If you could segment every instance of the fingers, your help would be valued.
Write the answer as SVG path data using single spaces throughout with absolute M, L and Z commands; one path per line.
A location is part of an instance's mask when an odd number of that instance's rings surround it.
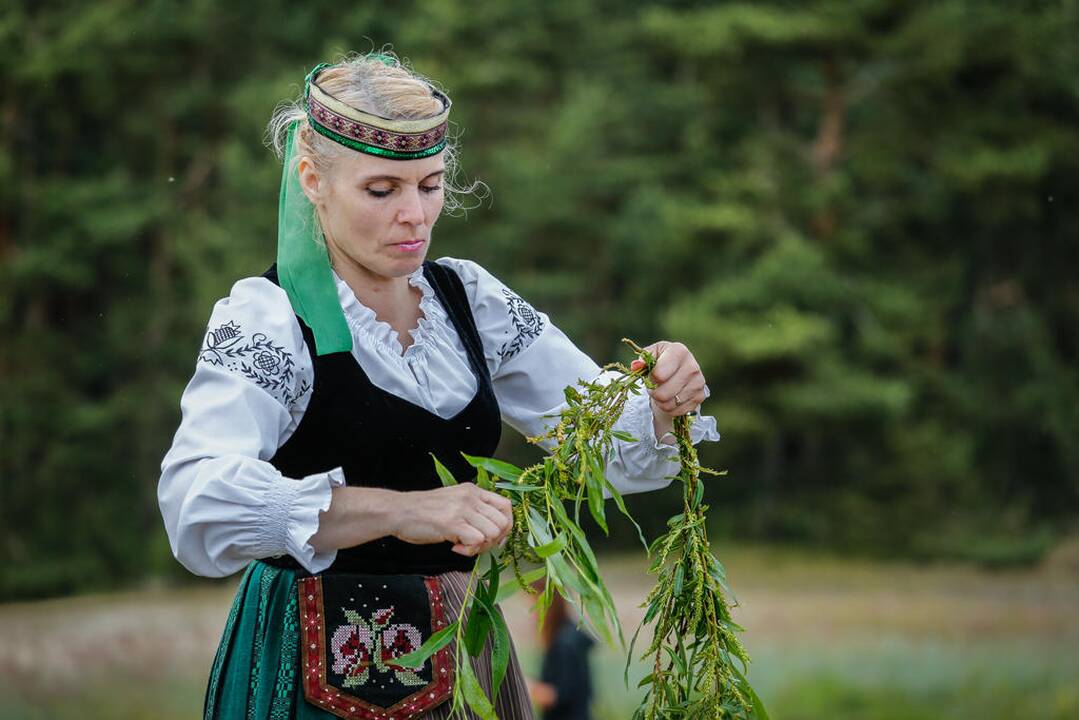
M 487 520 L 494 524 L 497 530 L 497 536 L 494 538 L 495 542 L 501 542 L 512 528 L 512 510 L 508 508 L 505 512 L 492 504 L 485 503 L 480 505 L 479 510 Z M 511 506 L 507 498 L 506 503 Z
M 660 341 L 648 347 L 657 359 L 652 372 L 652 377 L 658 385 L 668 381 L 678 368 L 685 356 L 689 354 L 686 346 L 681 343 L 674 343 L 666 341 Z
M 673 415 L 679 415 L 693 410 L 700 406 L 706 398 L 704 378 L 699 373 L 692 375 L 684 383 L 677 377 L 664 385 L 662 389 L 658 388 L 652 394 L 655 403 L 663 412 Z
M 466 556 L 478 555 L 503 542 L 512 528 L 512 504 L 510 500 L 496 493 L 481 489 L 474 485 L 469 484 L 466 490 L 471 496 L 461 512 L 456 540 L 453 551 Z
M 484 533 L 484 543 L 492 545 L 497 544 L 505 535 L 508 530 L 505 518 L 493 508 L 485 505 L 480 507 L 479 511 L 467 517 L 465 521 Z
M 471 546 L 476 545 L 481 545 L 484 541 L 484 533 L 482 529 L 471 523 L 466 521 L 461 521 L 456 527 L 456 538 L 459 544 Z
M 510 522 L 512 522 L 512 502 L 507 498 L 497 493 L 481 489 L 481 498 L 483 502 L 493 507 L 505 515 Z
M 668 415 L 682 415 L 697 409 L 707 396 L 704 377 L 696 360 L 686 347 L 680 343 L 666 343 L 651 374 L 658 384 L 650 393 L 657 408 Z
M 660 403 L 666 403 L 673 400 L 677 394 L 682 401 L 687 397 L 682 392 L 694 378 L 700 375 L 700 371 L 695 362 L 691 360 L 681 364 L 669 379 L 657 385 L 651 395 Z M 703 379 L 700 384 L 703 388 Z
M 479 531 L 481 535 L 478 543 L 470 543 L 488 547 L 493 546 L 496 542 L 501 533 L 497 525 L 490 519 L 479 513 L 475 513 L 465 518 L 464 523 Z

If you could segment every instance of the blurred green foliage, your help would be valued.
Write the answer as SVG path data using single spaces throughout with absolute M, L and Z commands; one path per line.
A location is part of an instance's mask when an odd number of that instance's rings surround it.
M 1001 564 L 1038 557 L 1079 509 L 1079 290 L 1071 251 L 1079 228 L 1079 5 L 1075 2 L 894 2 L 883 0 L 739 3 L 584 1 L 454 3 L 448 0 L 371 5 L 104 0 L 97 2 L 9 2 L 2 16 L 0 128 L 0 597 L 34 596 L 121 583 L 151 572 L 174 572 L 156 505 L 156 481 L 212 305 L 240 277 L 261 273 L 274 258 L 279 167 L 261 141 L 274 104 L 298 93 L 303 76 L 316 62 L 387 43 L 451 92 L 465 170 L 494 190 L 491 205 L 440 222 L 432 254 L 474 257 L 544 311 L 600 363 L 623 357 L 618 338 L 682 340 L 701 360 L 713 395 L 706 405 L 726 437 L 702 457 L 731 474 L 710 484 L 711 511 L 724 534 L 815 544 L 878 554 L 959 555 Z

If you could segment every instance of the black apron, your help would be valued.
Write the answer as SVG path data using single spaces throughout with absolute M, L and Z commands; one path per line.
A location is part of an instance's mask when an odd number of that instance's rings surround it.
M 462 341 L 477 382 L 477 392 L 467 406 L 448 420 L 374 385 L 349 351 L 316 356 L 312 331 L 297 317 L 314 365 L 313 394 L 297 429 L 269 461 L 287 477 L 297 478 L 342 467 L 348 485 L 412 491 L 442 487 L 431 457 L 432 452 L 460 482 L 475 480 L 475 471 L 461 455 L 493 456 L 501 436 L 501 418 L 479 336 L 464 287 L 457 273 L 428 259 L 422 269 Z M 476 560 L 451 552 L 452 543 L 417 545 L 387 537 L 338 551 L 336 560 L 326 572 L 357 572 L 379 574 L 436 574 L 453 570 L 470 571 Z M 301 569 L 294 559 L 286 557 L 265 559 L 278 567 Z M 263 275 L 277 284 L 276 265 Z

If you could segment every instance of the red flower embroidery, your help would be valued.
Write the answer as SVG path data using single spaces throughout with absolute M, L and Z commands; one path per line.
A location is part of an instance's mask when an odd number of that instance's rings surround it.
M 372 663 L 372 652 L 374 644 L 373 634 L 368 628 L 355 625 L 341 625 L 335 631 L 330 644 L 335 659 L 332 668 L 333 672 L 350 677 L 365 674 L 367 669 Z
M 397 658 L 418 649 L 422 643 L 420 632 L 412 624 L 395 624 L 382 631 L 382 641 L 381 660 L 388 667 L 395 670 L 404 670 L 408 669 L 393 662 Z

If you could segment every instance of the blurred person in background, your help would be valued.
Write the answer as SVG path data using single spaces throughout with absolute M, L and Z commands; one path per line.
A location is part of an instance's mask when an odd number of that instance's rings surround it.
M 589 664 L 589 653 L 595 642 L 591 635 L 579 628 L 571 608 L 561 595 L 554 593 L 539 633 L 543 656 L 539 681 L 529 680 L 528 685 L 533 702 L 541 711 L 541 720 L 591 720 L 592 676 Z M 532 586 L 538 592 L 542 592 L 544 584 L 541 580 Z

